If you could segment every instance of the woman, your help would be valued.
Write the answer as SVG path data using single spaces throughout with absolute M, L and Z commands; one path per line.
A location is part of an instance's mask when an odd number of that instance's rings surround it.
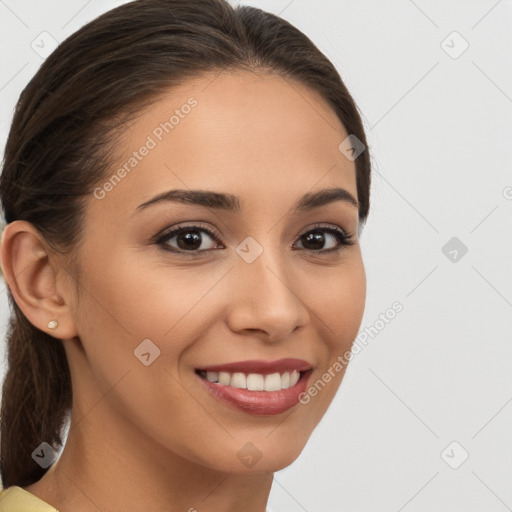
M 6 223 L 1 244 L 1 260 L 13 313 L 8 330 L 8 368 L 3 389 L 1 416 L 1 510 L 82 511 L 265 511 L 274 472 L 291 464 L 298 456 L 335 395 L 347 367 L 345 358 L 360 327 L 365 302 L 366 282 L 359 237 L 369 212 L 370 164 L 365 135 L 357 107 L 332 64 L 306 36 L 281 18 L 251 7 L 232 7 L 224 0 L 137 0 L 107 12 L 72 35 L 53 52 L 21 94 L 7 143 L 0 192 Z M 67 420 L 71 419 L 64 448 L 57 458 Z

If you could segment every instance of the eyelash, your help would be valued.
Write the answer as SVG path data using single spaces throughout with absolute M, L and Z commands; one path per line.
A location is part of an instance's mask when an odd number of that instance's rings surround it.
M 160 246 L 163 250 L 178 254 L 182 254 L 193 257 L 219 249 L 211 249 L 190 251 L 186 251 L 169 247 L 167 242 L 172 238 L 180 234 L 192 231 L 206 232 L 213 240 L 218 240 L 221 236 L 207 228 L 200 225 L 195 224 L 182 226 L 157 236 L 153 243 Z M 315 224 L 313 227 L 299 237 L 299 240 L 311 233 L 316 232 L 326 232 L 336 237 L 340 245 L 338 247 L 325 250 L 313 250 L 303 249 L 312 253 L 322 254 L 340 253 L 348 247 L 354 245 L 356 242 L 353 235 L 344 231 L 337 227 L 325 226 L 321 224 Z

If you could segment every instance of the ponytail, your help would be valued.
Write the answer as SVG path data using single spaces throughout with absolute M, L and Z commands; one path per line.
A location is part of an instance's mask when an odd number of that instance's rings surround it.
M 27 486 L 39 480 L 48 469 L 38 464 L 32 455 L 42 442 L 46 442 L 58 452 L 62 444 L 61 436 L 72 402 L 70 371 L 63 346 L 61 341 L 34 327 L 25 317 L 8 290 L 8 295 L 11 314 L 7 334 L 7 371 L 2 390 L 2 398 L 0 414 L 0 470 L 4 489 L 12 485 Z

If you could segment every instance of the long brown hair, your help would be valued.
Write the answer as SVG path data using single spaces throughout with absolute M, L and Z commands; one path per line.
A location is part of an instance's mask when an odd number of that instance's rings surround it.
M 241 6 L 234 8 L 225 0 L 136 0 L 109 11 L 84 26 L 63 42 L 46 60 L 22 92 L 17 103 L 5 150 L 0 186 L 0 199 L 6 223 L 18 220 L 28 221 L 39 231 L 51 247 L 70 256 L 81 241 L 85 199 L 108 175 L 110 154 L 123 123 L 171 87 L 206 72 L 229 69 L 266 70 L 306 85 L 321 95 L 337 115 L 347 131 L 367 146 L 363 125 L 355 103 L 333 65 L 302 32 L 281 18 L 253 7 Z M 0 418 L 0 474 L 5 488 L 13 485 L 26 486 L 39 480 L 47 470 L 33 460 L 32 453 L 44 440 L 58 451 L 62 446 L 63 429 L 73 404 L 70 372 L 62 342 L 33 326 L 23 314 L 8 287 L 8 296 L 11 313 L 7 334 L 7 371 L 3 385 Z M 355 161 L 360 223 L 365 223 L 369 211 L 370 159 L 366 149 Z

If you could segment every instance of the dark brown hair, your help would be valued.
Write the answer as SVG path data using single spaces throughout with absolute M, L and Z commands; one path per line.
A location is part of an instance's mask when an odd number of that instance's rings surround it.
M 246 6 L 232 7 L 226 0 L 136 0 L 109 11 L 84 26 L 63 42 L 46 60 L 22 92 L 17 103 L 5 150 L 0 186 L 0 197 L 6 224 L 19 219 L 28 221 L 37 229 L 52 248 L 67 255 L 77 284 L 79 275 L 73 262 L 73 251 L 82 240 L 82 223 L 85 212 L 85 198 L 108 176 L 111 154 L 121 125 L 171 87 L 210 71 L 235 70 L 259 70 L 272 72 L 310 87 L 332 107 L 347 131 L 367 146 L 363 125 L 355 103 L 333 65 L 302 32 L 281 18 L 256 8 Z M 62 342 L 31 325 L 7 289 L 11 313 L 7 335 L 7 371 L 2 391 L 1 418 L 0 471 L 4 487 L 29 485 L 40 479 L 46 471 L 32 459 L 32 453 L 44 440 L 58 450 L 62 447 L 63 430 L 72 406 L 72 394 L 70 372 Z M 369 211 L 370 159 L 366 149 L 355 161 L 360 223 L 364 224 Z

